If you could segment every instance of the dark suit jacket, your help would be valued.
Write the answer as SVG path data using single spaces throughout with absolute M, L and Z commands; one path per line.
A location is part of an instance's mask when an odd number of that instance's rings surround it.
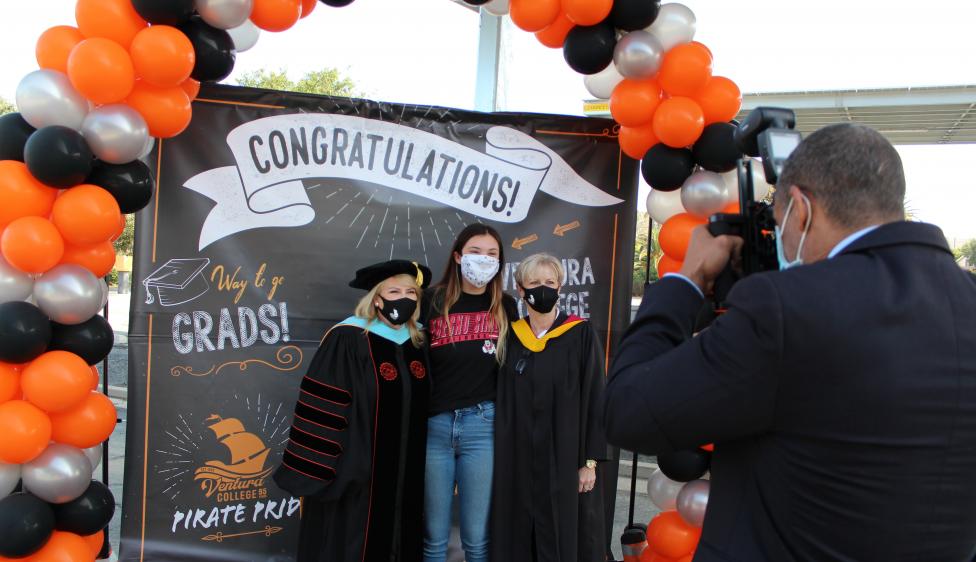
M 638 315 L 619 346 L 606 391 L 606 425 L 610 442 L 625 448 L 651 454 L 715 443 L 709 506 L 695 562 L 724 561 L 971 561 L 976 550 L 976 277 L 958 268 L 939 228 L 927 224 L 902 222 L 885 224 L 854 242 L 835 258 L 781 272 L 757 274 L 740 281 L 731 292 L 729 311 L 693 339 L 693 324 L 703 298 L 680 278 L 667 278 L 647 287 Z

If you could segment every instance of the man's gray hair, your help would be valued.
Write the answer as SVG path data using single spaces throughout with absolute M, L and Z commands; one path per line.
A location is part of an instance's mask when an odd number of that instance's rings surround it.
M 796 185 L 820 201 L 827 215 L 840 226 L 849 228 L 863 226 L 880 221 L 886 222 L 904 219 L 905 176 L 900 156 L 890 142 L 874 129 L 857 123 L 840 123 L 821 128 L 802 141 L 786 162 L 777 185 L 778 198 L 784 204 L 790 185 Z

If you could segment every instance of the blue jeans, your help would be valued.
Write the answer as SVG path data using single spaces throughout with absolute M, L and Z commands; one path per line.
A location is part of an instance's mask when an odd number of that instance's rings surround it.
M 445 412 L 432 417 L 428 421 L 425 491 L 425 517 L 424 562 L 445 562 L 451 526 L 451 509 L 455 483 L 457 484 L 460 506 L 460 534 L 466 562 L 486 562 L 488 558 L 488 529 L 493 467 L 493 441 L 495 408 L 493 402 L 487 401 L 472 407 Z

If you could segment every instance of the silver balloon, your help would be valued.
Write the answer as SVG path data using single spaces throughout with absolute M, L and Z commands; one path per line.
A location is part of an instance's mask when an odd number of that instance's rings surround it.
M 74 500 L 86 491 L 92 479 L 92 464 L 80 449 L 62 444 L 52 443 L 38 457 L 22 466 L 22 477 L 25 490 L 50 503 L 62 504 Z
M 510 0 L 491 0 L 482 6 L 483 9 L 490 14 L 497 16 L 503 16 L 509 13 L 510 9 Z
M 33 294 L 38 306 L 51 320 L 63 324 L 79 324 L 88 320 L 98 312 L 102 299 L 101 287 L 97 278 L 88 270 L 80 266 L 72 264 L 61 264 L 46 272 L 36 280 Z
M 702 218 L 706 218 L 715 213 L 719 212 L 727 203 L 727 190 L 724 180 L 718 173 L 706 171 L 699 171 L 692 174 L 685 182 L 680 190 L 680 196 L 683 207 L 690 213 Z
M 110 164 L 124 164 L 138 159 L 149 137 L 148 125 L 140 113 L 123 104 L 114 104 L 99 107 L 91 111 L 85 118 L 82 124 L 81 131 L 96 157 Z
M 685 212 L 681 199 L 680 191 L 678 190 L 667 192 L 651 189 L 646 200 L 646 208 L 648 213 L 655 222 L 662 224 L 674 215 Z
M 25 120 L 33 127 L 39 128 L 51 125 L 62 125 L 73 129 L 80 130 L 82 123 L 90 108 L 89 102 L 73 88 L 68 78 L 64 73 L 47 69 L 42 69 L 30 73 L 23 78 L 17 88 L 15 96 L 18 109 Z
M 250 16 L 253 6 L 253 0 L 195 0 L 194 4 L 197 11 L 203 20 L 213 27 L 226 30 L 241 26 Z
M 227 30 L 231 37 L 234 45 L 237 52 L 244 52 L 251 48 L 257 43 L 260 33 L 259 28 L 248 19 L 242 25 Z
M 696 527 L 701 528 L 704 523 L 709 495 L 710 488 L 710 484 L 709 480 L 699 479 L 686 483 L 677 496 L 676 508 L 680 516 L 688 523 Z
M 84 449 L 82 451 L 92 466 L 92 471 L 96 470 L 102 460 L 103 450 L 103 444 L 99 444 L 94 446 Z
M 614 89 L 624 78 L 618 71 L 615 65 L 611 63 L 603 70 L 595 74 L 584 76 L 584 84 L 586 88 L 593 97 L 597 99 L 609 99 Z
M 657 37 L 665 52 L 678 45 L 693 41 L 696 30 L 696 17 L 690 9 L 682 4 L 675 3 L 661 5 L 658 16 L 646 30 Z
M 138 159 L 143 159 L 150 155 L 155 146 L 156 140 L 153 136 L 148 136 L 145 144 L 139 154 Z
M 648 494 L 653 503 L 662 511 L 667 511 L 675 509 L 678 495 L 684 484 L 670 479 L 658 468 L 648 480 Z
M 637 79 L 650 77 L 658 72 L 665 52 L 659 40 L 648 31 L 638 30 L 627 34 L 619 40 L 615 48 L 613 57 L 614 65 L 619 73 L 624 77 Z
M 16 487 L 21 477 L 21 465 L 17 464 L 6 464 L 0 461 L 0 499 L 4 498 L 12 492 Z
M 34 280 L 30 275 L 19 270 L 10 265 L 1 255 L 0 258 L 0 303 L 12 301 L 22 301 L 30 297 L 33 290 Z
M 107 303 L 109 298 L 109 288 L 106 281 L 102 278 L 103 279 L 99 279 L 99 284 L 101 296 L 99 310 L 103 310 Z

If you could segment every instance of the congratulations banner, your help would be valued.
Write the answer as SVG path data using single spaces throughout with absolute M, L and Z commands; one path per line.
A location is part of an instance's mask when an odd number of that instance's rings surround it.
M 438 277 L 449 263 L 451 245 L 458 232 L 473 221 L 493 225 L 503 237 L 505 289 L 514 293 L 514 268 L 527 255 L 544 250 L 563 260 L 566 271 L 559 307 L 592 321 L 610 358 L 616 338 L 629 321 L 637 163 L 622 156 L 608 120 L 521 114 L 485 114 L 447 109 L 213 86 L 204 88 L 194 106 L 194 121 L 180 137 L 159 142 L 151 163 L 158 177 L 155 199 L 137 218 L 135 273 L 129 344 L 129 393 L 121 560 L 198 561 L 293 561 L 303 501 L 277 488 L 269 477 L 281 458 L 300 379 L 325 330 L 351 312 L 362 293 L 346 285 L 358 268 L 394 257 L 428 264 Z

